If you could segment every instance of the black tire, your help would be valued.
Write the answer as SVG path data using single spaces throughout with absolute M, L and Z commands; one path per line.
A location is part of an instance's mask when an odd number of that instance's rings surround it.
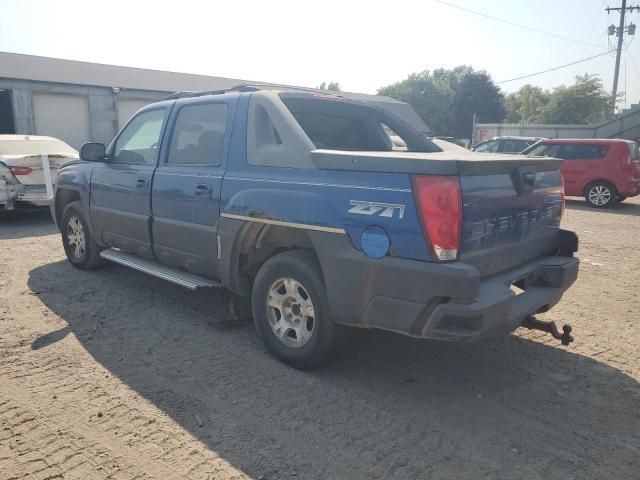
M 318 367 L 330 358 L 338 344 L 339 335 L 344 328 L 334 323 L 330 317 L 327 297 L 320 266 L 314 253 L 308 250 L 296 250 L 278 254 L 269 259 L 260 269 L 254 281 L 252 297 L 252 310 L 257 331 L 269 352 L 288 365 L 303 370 Z M 297 333 L 293 330 L 301 326 L 290 324 L 288 328 L 289 335 L 282 335 L 282 340 L 270 325 L 275 321 L 279 310 L 281 318 L 284 310 L 267 306 L 270 293 L 277 294 L 272 288 L 284 279 L 290 279 L 302 287 L 302 299 L 306 293 L 313 306 L 312 332 L 306 343 L 295 347 L 285 344 L 285 341 L 296 342 Z M 309 317 L 302 317 L 302 325 L 308 328 Z M 290 295 L 287 287 L 283 285 L 284 297 Z M 299 307 L 297 316 L 302 314 Z
M 91 232 L 89 224 L 79 201 L 75 201 L 68 204 L 64 210 L 60 224 L 60 228 L 64 249 L 68 259 L 73 267 L 83 270 L 90 270 L 102 266 L 105 262 L 99 255 L 101 249 L 94 239 Z M 76 239 L 72 225 L 77 223 L 81 225 L 84 238 L 84 248 L 76 249 Z
M 618 195 L 615 187 L 607 181 L 594 181 L 585 188 L 584 196 L 587 203 L 590 207 L 597 208 L 609 208 L 616 204 L 616 200 Z

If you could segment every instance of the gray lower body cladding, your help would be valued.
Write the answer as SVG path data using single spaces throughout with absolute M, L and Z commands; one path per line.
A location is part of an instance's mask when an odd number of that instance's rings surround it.
M 386 257 L 374 261 L 355 249 L 345 235 L 311 234 L 322 265 L 332 317 L 338 323 L 371 328 L 379 328 L 417 337 L 453 341 L 472 341 L 508 333 L 521 325 L 527 316 L 546 311 L 558 302 L 577 277 L 578 260 L 570 255 L 578 248 L 573 232 L 558 231 L 558 250 L 561 255 L 543 255 L 520 265 L 494 275 L 482 278 L 475 267 L 461 262 L 435 263 Z M 518 295 L 510 288 L 515 284 L 520 288 Z

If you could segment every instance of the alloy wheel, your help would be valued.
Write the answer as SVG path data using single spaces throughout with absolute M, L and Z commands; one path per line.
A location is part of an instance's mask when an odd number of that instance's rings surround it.
M 67 224 L 67 238 L 69 246 L 73 248 L 73 254 L 76 259 L 81 259 L 86 250 L 86 243 L 84 229 L 78 217 L 74 216 L 71 216 Z
M 590 202 L 597 206 L 603 206 L 607 204 L 611 200 L 612 194 L 611 189 L 604 185 L 595 185 L 588 191 L 588 197 Z
M 311 340 L 316 325 L 314 304 L 307 290 L 300 282 L 288 277 L 276 279 L 268 291 L 267 301 L 267 311 L 269 324 L 276 337 L 288 347 L 301 348 Z

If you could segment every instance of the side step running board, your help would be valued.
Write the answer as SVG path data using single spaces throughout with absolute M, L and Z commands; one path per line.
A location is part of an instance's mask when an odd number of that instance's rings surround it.
M 100 256 L 105 259 L 143 272 L 193 290 L 200 288 L 213 287 L 221 287 L 220 283 L 195 274 L 187 273 L 181 271 L 170 267 L 165 266 L 154 261 L 147 260 L 113 249 L 108 249 L 101 252 Z

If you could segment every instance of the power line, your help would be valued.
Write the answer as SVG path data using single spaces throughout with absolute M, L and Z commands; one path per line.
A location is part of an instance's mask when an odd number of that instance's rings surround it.
M 605 48 L 605 47 L 569 37 L 541 30 L 500 18 L 457 5 L 444 0 L 432 0 L 438 3 L 454 8 L 473 14 L 489 19 L 534 32 L 540 34 L 549 36 L 564 40 L 599 48 Z
M 593 34 L 598 23 L 604 12 L 604 5 L 606 0 L 602 0 L 599 9 L 598 8 L 599 13 L 596 17 L 589 34 L 585 41 L 585 42 L 589 42 Z M 587 54 L 591 54 L 593 50 L 593 47 L 588 49 L 588 45 L 585 43 L 580 54 L 581 57 Z M 604 29 L 601 33 L 601 35 L 595 43 L 599 44 L 600 41 L 605 32 Z M 573 74 L 575 75 L 577 69 L 574 69 Z
M 528 78 L 561 69 L 607 55 L 612 52 L 608 51 L 600 54 L 582 59 L 566 64 L 555 67 L 545 70 L 521 76 L 501 81 L 493 82 L 496 85 L 498 85 Z M 487 87 L 487 85 L 478 85 L 480 86 L 471 87 L 455 91 L 456 93 L 465 92 Z M 422 96 L 424 98 L 430 98 L 449 94 L 449 92 L 441 92 Z
M 597 58 L 610 54 L 610 50 L 597 55 L 589 57 L 579 60 L 563 65 L 555 67 L 542 71 L 522 76 L 502 81 L 494 82 L 497 84 L 501 84 L 523 79 L 557 70 L 571 66 L 591 60 Z
M 569 63 L 537 72 L 524 75 L 506 80 L 502 80 L 498 82 L 492 82 L 496 85 L 501 85 L 504 83 L 514 82 L 517 80 L 521 80 L 557 70 L 575 65 L 579 63 L 587 62 L 596 58 L 602 57 L 612 52 L 607 51 L 606 52 Z M 465 92 L 469 92 L 473 90 L 477 90 L 480 88 L 486 88 L 488 85 L 479 85 L 476 87 L 471 87 L 456 91 L 456 93 Z M 438 97 L 442 95 L 448 95 L 448 92 L 441 92 L 422 96 L 423 98 Z M 579 97 L 583 95 L 575 95 Z
M 599 8 L 599 14 L 596 18 L 595 20 L 585 43 L 590 41 L 594 31 L 604 11 L 604 4 L 606 0 L 602 0 L 601 4 Z M 587 53 L 585 52 L 587 43 L 584 49 L 583 48 L 582 54 Z
M 614 76 L 613 81 L 612 94 L 614 105 L 614 113 L 615 113 L 617 101 L 618 85 L 620 66 L 621 55 L 624 42 L 624 34 L 633 35 L 635 30 L 635 25 L 625 26 L 625 18 L 626 12 L 632 13 L 636 10 L 640 11 L 640 6 L 627 6 L 627 0 L 622 0 L 620 7 L 607 7 L 606 10 L 608 14 L 614 11 L 619 13 L 619 25 L 616 29 L 615 25 L 611 25 L 608 30 L 610 35 L 616 34 L 617 36 L 616 61 L 614 69 Z M 626 90 L 625 92 L 625 105 L 626 103 Z M 626 74 L 626 65 L 625 67 L 625 76 Z
M 628 52 L 627 54 L 628 58 L 630 61 L 633 67 L 633 68 L 638 76 L 638 80 L 640 80 L 640 71 L 636 65 L 632 55 L 628 55 Z

